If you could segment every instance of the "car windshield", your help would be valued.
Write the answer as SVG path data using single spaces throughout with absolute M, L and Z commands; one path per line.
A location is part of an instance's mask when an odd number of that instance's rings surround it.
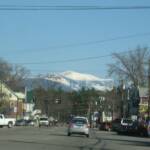
M 20 119 L 22 120 L 18 120 L 15 122 L 24 122 L 26 120 Z

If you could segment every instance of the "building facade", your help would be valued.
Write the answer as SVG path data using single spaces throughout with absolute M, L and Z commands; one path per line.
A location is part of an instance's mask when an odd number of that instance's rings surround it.
M 24 93 L 16 92 L 15 92 L 9 88 L 6 84 L 1 81 L 0 82 L 0 113 L 4 113 L 2 114 L 16 118 L 21 117 L 23 114 L 23 103 L 25 98 L 25 94 Z

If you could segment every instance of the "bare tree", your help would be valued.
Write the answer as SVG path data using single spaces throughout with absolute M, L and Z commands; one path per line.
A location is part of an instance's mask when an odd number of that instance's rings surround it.
M 1 58 L 0 59 L 0 80 L 5 81 L 9 80 L 12 69 L 12 65 L 10 64 L 6 61 Z
M 22 84 L 22 82 L 26 77 L 27 79 L 27 77 L 29 74 L 29 70 L 22 66 L 18 65 L 14 65 L 13 67 L 12 65 L 12 69 L 9 81 L 8 80 L 8 85 L 13 89 L 17 91 L 17 90 L 21 91 L 19 90 L 24 90 L 24 88 Z
M 1 58 L 0 59 L 0 80 L 5 83 L 11 88 L 14 90 L 20 90 L 22 86 L 22 80 L 28 76 L 29 74 L 29 69 L 28 71 L 25 67 L 17 65 L 13 65 L 9 63 Z
M 144 48 L 138 47 L 137 49 L 130 51 L 127 53 L 115 53 L 113 54 L 113 58 L 114 58 L 116 62 L 108 65 L 109 69 L 108 70 L 109 75 L 115 75 L 119 80 L 123 80 L 128 82 L 130 81 L 136 86 L 143 86 L 146 82 L 146 67 L 145 63 L 148 59 L 148 48 Z

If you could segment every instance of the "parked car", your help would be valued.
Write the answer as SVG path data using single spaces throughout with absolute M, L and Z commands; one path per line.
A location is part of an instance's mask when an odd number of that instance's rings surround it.
M 117 131 L 121 124 L 121 119 L 118 118 L 118 119 L 113 120 L 112 123 L 112 131 Z
M 40 117 L 39 122 L 39 127 L 43 126 L 47 126 L 48 127 L 49 126 L 49 122 L 48 117 Z
M 120 124 L 117 129 L 118 130 L 116 130 L 118 134 L 128 134 L 131 128 L 132 128 L 133 122 L 131 119 L 126 118 L 122 118 Z
M 25 126 L 26 124 L 26 120 L 22 119 L 19 119 L 18 121 L 17 119 L 15 125 L 18 126 Z
M 14 118 L 8 118 L 6 117 L 2 114 L 0 114 L 0 127 L 7 126 L 9 127 L 7 128 L 10 128 L 15 125 L 15 123 L 16 119 Z
M 26 120 L 26 126 L 34 126 L 35 125 L 35 121 L 30 119 L 28 120 Z
M 118 134 L 134 135 L 139 136 L 148 136 L 147 128 L 147 124 L 146 123 L 142 123 L 135 120 L 136 121 L 130 120 L 132 119 L 123 118 L 122 120 L 121 118 L 121 122 L 120 124 L 117 128 L 117 130 L 116 130 Z
M 69 122 L 68 131 L 68 136 L 70 136 L 72 134 L 82 134 L 87 136 L 88 138 L 89 136 L 89 126 L 90 128 L 88 120 L 86 117 L 75 117 Z

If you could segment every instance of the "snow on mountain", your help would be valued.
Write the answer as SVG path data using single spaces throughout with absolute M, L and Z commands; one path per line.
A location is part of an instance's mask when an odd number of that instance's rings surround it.
M 28 78 L 28 79 L 24 81 L 25 86 L 26 86 L 32 89 L 33 88 L 42 87 L 46 89 L 49 88 L 56 88 L 56 89 L 60 88 L 66 91 L 71 91 L 75 90 L 76 91 L 80 90 L 84 87 L 86 89 L 90 89 L 94 88 L 95 90 L 102 91 L 110 90 L 113 88 L 113 84 L 114 84 L 112 79 L 105 79 L 97 77 L 93 75 L 80 73 L 72 71 L 66 71 L 68 72 L 58 73 L 52 73 L 44 77 L 44 76 L 39 77 L 35 78 Z
M 64 78 L 58 74 L 49 74 L 51 75 L 47 75 L 49 76 L 44 79 L 48 80 L 62 84 L 66 85 L 67 86 L 71 85 L 70 84 L 69 81 L 68 81 Z
M 111 90 L 113 87 L 113 80 L 111 79 L 105 79 L 99 78 L 95 76 L 89 74 L 85 74 L 72 71 L 66 71 L 68 72 L 64 72 L 59 74 L 50 74 L 47 78 L 46 76 L 46 80 L 52 81 L 58 83 L 59 83 L 61 88 L 64 88 L 65 85 L 65 88 L 72 90 L 77 90 L 75 91 L 82 89 L 84 87 L 86 89 L 90 89 L 95 88 L 93 89 L 103 91 L 107 90 Z
M 83 74 L 76 72 L 72 71 L 69 71 L 61 73 L 61 75 L 67 78 L 72 80 L 83 81 L 91 81 L 98 80 L 100 79 L 92 75 L 88 74 L 85 74 L 81 73 Z

